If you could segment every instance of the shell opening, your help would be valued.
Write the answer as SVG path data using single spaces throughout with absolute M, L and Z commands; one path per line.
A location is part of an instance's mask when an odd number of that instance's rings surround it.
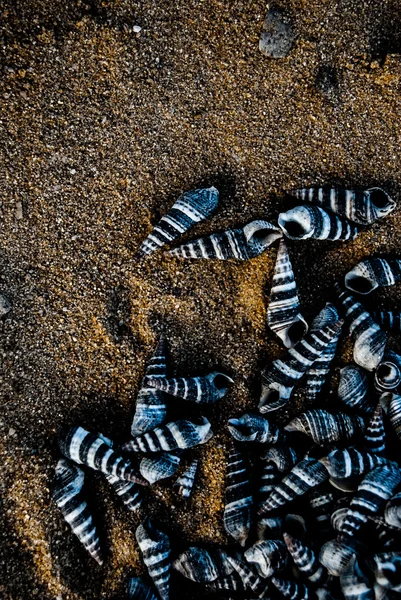
M 288 340 L 291 345 L 290 347 L 294 346 L 300 339 L 302 339 L 308 330 L 308 326 L 305 321 L 300 318 L 298 320 L 291 324 L 287 331 L 287 336 Z
M 354 292 L 361 294 L 367 294 L 371 292 L 375 287 L 373 283 L 368 279 L 362 276 L 353 274 L 352 271 L 346 275 L 345 280 L 345 284 L 347 288 Z
M 401 372 L 398 366 L 390 361 L 386 361 L 381 363 L 378 367 L 375 376 L 376 380 L 378 384 L 385 388 L 392 389 L 398 386 L 401 382 Z
M 376 208 L 381 209 L 386 208 L 392 204 L 388 195 L 385 191 L 380 188 L 373 188 L 369 192 L 369 197 L 372 203 Z
M 275 231 L 270 229 L 261 229 L 257 231 L 250 237 L 249 242 L 257 242 L 261 245 L 266 246 L 270 245 L 270 244 L 281 236 L 280 232 Z
M 305 534 L 307 529 L 305 519 L 300 515 L 288 513 L 284 520 L 284 528 L 286 533 L 297 539 L 302 539 Z
M 219 373 L 214 376 L 214 377 L 212 382 L 214 386 L 218 391 L 226 393 L 228 387 L 228 383 L 232 383 L 233 381 L 231 378 L 223 374 Z
M 305 231 L 303 226 L 299 223 L 295 221 L 288 221 L 285 225 L 285 229 L 289 236 L 295 238 L 301 237 L 304 235 Z

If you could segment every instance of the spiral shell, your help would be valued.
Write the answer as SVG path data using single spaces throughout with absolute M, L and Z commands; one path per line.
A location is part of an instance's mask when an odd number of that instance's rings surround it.
M 201 417 L 198 423 L 185 420 L 180 420 L 169 423 L 135 438 L 123 445 L 122 450 L 129 452 L 135 452 L 154 453 L 166 451 L 167 452 L 174 451 L 178 449 L 186 449 L 198 445 L 203 444 L 210 440 L 213 435 L 210 423 L 205 417 Z
M 372 311 L 371 313 L 373 320 L 377 322 L 377 324 L 381 326 L 387 330 L 392 330 L 396 332 L 401 332 L 401 310 L 382 310 L 378 311 Z
M 380 404 L 378 404 L 372 417 L 366 429 L 364 439 L 364 448 L 367 452 L 381 456 L 385 456 L 386 452 L 386 439 L 382 413 L 382 408 Z
M 243 547 L 246 543 L 251 525 L 252 497 L 248 469 L 244 459 L 240 451 L 234 446 L 232 446 L 228 458 L 226 479 L 227 483 L 225 495 L 225 506 L 223 518 L 224 528 L 229 535 Z
M 205 584 L 216 580 L 216 579 L 229 576 L 233 572 L 234 568 L 227 560 L 227 553 L 220 548 L 208 550 L 196 547 L 190 547 L 177 558 L 172 564 L 173 568 L 186 578 L 196 582 Z
M 287 548 L 295 564 L 301 572 L 309 581 L 315 585 L 323 585 L 327 579 L 327 573 L 324 568 L 320 565 L 318 559 L 312 549 L 311 549 L 302 542 L 296 539 L 287 533 L 284 533 L 283 537 Z
M 401 356 L 392 351 L 386 351 L 382 361 L 378 366 L 375 372 L 375 386 L 378 391 L 382 392 L 395 390 L 397 388 L 401 385 Z
M 219 198 L 219 194 L 217 188 L 211 187 L 210 188 L 198 189 L 187 192 L 181 195 L 170 209 L 160 220 L 149 235 L 142 243 L 135 256 L 138 259 L 150 254 L 179 237 L 194 225 L 210 216 L 217 209 Z
M 179 258 L 194 259 L 212 259 L 225 260 L 229 259 L 248 260 L 256 257 L 263 253 L 269 246 L 282 236 L 280 229 L 267 221 L 257 220 L 249 223 L 242 228 L 229 230 L 222 232 L 199 238 L 166 252 L 166 254 Z
M 400 552 L 386 552 L 377 554 L 374 556 L 375 570 L 375 575 L 377 583 L 383 587 L 391 590 L 397 593 L 401 593 L 401 556 Z
M 283 438 L 283 435 L 275 424 L 271 422 L 267 419 L 259 415 L 249 414 L 245 414 L 237 419 L 233 418 L 228 421 L 228 428 L 233 438 L 238 441 L 245 442 L 254 442 L 266 444 L 274 444 Z
M 157 597 L 150 587 L 146 585 L 140 576 L 135 578 L 130 578 L 128 581 L 128 596 L 129 600 L 157 600 Z
M 233 567 L 240 577 L 244 588 L 252 590 L 252 592 L 256 594 L 258 598 L 264 598 L 268 590 L 268 586 L 259 576 L 255 574 L 249 566 L 245 563 L 231 556 L 227 556 L 227 560 Z
M 340 577 L 341 590 L 344 596 L 345 600 L 374 600 L 374 591 L 370 584 L 369 580 L 360 569 L 355 557 L 353 557 L 349 562 L 347 566 L 342 573 Z
M 293 240 L 317 239 L 334 241 L 339 240 L 343 241 L 356 238 L 360 230 L 359 226 L 315 206 L 303 205 L 294 208 L 284 213 L 280 213 L 278 219 L 278 223 L 287 237 Z
M 296 582 L 291 580 L 283 580 L 272 576 L 271 581 L 277 589 L 285 598 L 289 598 L 291 600 L 308 600 L 312 599 L 312 595 L 306 585 L 300 582 Z
M 259 541 L 245 551 L 244 557 L 249 564 L 253 566 L 261 577 L 266 578 L 270 577 L 274 574 L 284 569 L 288 563 L 288 554 L 286 546 L 283 541 L 266 540 L 264 541 Z
M 338 479 L 344 479 L 356 477 L 367 473 L 379 465 L 388 461 L 383 457 L 369 453 L 365 451 L 359 451 L 354 448 L 349 448 L 345 449 L 338 449 L 334 450 L 325 457 L 319 460 L 326 468 L 331 478 Z
M 345 275 L 345 286 L 352 292 L 365 295 L 380 287 L 387 287 L 393 285 L 401 280 L 401 260 L 397 259 L 368 258 L 360 262 L 350 271 Z
M 143 477 L 151 484 L 156 482 L 173 476 L 177 471 L 179 467 L 181 459 L 180 453 L 172 453 L 164 452 L 159 455 L 142 458 L 140 465 L 140 471 Z
M 386 524 L 401 529 L 401 491 L 390 498 L 386 505 L 385 510 L 384 516 Z
M 168 600 L 169 596 L 171 561 L 170 555 L 171 553 L 169 537 L 164 533 L 156 529 L 148 517 L 144 522 L 140 524 L 136 530 L 136 539 L 141 551 L 145 565 L 158 591 L 159 596 L 163 600 Z
M 331 443 L 339 440 L 343 441 L 351 439 L 362 432 L 364 428 L 364 422 L 361 416 L 351 416 L 341 413 L 331 414 L 324 410 L 320 409 L 314 409 L 303 413 L 286 425 L 284 429 L 290 432 L 296 431 L 301 432 L 309 436 L 316 444 L 323 445 Z
M 364 370 L 360 367 L 351 363 L 340 370 L 340 379 L 338 389 L 338 397 L 341 403 L 363 415 L 367 415 L 371 414 L 373 410 L 373 406 L 370 402 L 369 397 L 369 389 L 368 380 Z
M 190 497 L 195 480 L 199 462 L 196 458 L 189 466 L 185 471 L 177 480 L 174 485 L 174 487 L 177 487 L 179 494 L 186 499 Z
M 293 270 L 285 241 L 281 239 L 278 251 L 270 296 L 270 300 L 267 309 L 267 321 L 270 328 L 283 342 L 286 348 L 292 348 L 305 334 L 308 330 L 308 326 L 300 311 L 300 307 Z
M 319 558 L 320 562 L 332 576 L 339 577 L 345 570 L 350 562 L 355 556 L 355 550 L 339 536 L 336 540 L 332 540 L 324 544 L 321 548 Z
M 392 212 L 396 205 L 395 201 L 383 190 L 379 187 L 375 187 L 364 190 L 350 190 L 338 188 L 322 187 L 311 187 L 292 190 L 288 193 L 303 202 L 310 202 L 319 206 L 351 221 L 360 225 L 368 225 L 385 216 Z
M 137 511 L 141 508 L 143 500 L 142 486 L 132 482 L 122 480 L 117 477 L 110 475 L 106 475 L 106 478 L 113 488 L 115 492 L 121 499 L 124 504 L 129 510 L 133 511 Z
M 173 396 L 189 401 L 197 403 L 207 403 L 211 404 L 222 398 L 227 393 L 228 387 L 228 383 L 233 383 L 233 380 L 228 376 L 222 373 L 216 372 L 212 372 L 205 376 L 201 377 L 175 378 L 148 377 L 145 379 L 146 385 L 162 391 Z
M 387 414 L 388 418 L 395 433 L 400 440 L 401 438 L 401 396 L 393 393 L 383 393 L 380 398 L 380 402 L 384 409 Z

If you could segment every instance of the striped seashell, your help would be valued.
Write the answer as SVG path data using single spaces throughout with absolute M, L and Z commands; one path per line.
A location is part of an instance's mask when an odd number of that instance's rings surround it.
M 325 467 L 318 460 L 311 458 L 304 458 L 290 472 L 273 491 L 267 500 L 258 510 L 258 514 L 262 515 L 268 512 L 285 505 L 291 501 L 302 496 L 328 479 L 328 473 Z
M 56 504 L 61 511 L 64 518 L 85 548 L 94 559 L 101 565 L 104 561 L 97 530 L 93 522 L 92 516 L 88 507 L 83 490 L 84 484 L 84 472 L 78 467 L 66 459 L 60 459 L 56 465 L 55 474 L 52 491 L 53 498 Z
M 389 525 L 396 528 L 401 529 L 401 491 L 390 498 L 386 505 L 384 515 L 385 522 Z
M 276 425 L 260 415 L 254 414 L 245 414 L 237 419 L 233 418 L 228 421 L 228 428 L 233 438 L 238 441 L 245 442 L 254 442 L 266 444 L 274 444 L 283 439 L 284 436 Z
M 238 591 L 243 591 L 244 589 L 243 583 L 240 577 L 237 572 L 234 572 L 229 575 L 224 577 L 221 577 L 208 584 L 209 589 L 213 590 L 217 590 Z
M 397 259 L 368 258 L 360 262 L 350 271 L 345 276 L 345 286 L 352 292 L 365 295 L 380 287 L 387 287 L 393 285 L 401 280 L 401 260 Z
M 389 463 L 377 467 L 368 473 L 364 478 L 358 487 L 358 489 L 352 500 L 346 517 L 342 526 L 341 533 L 353 537 L 368 520 L 369 516 L 374 516 L 384 509 L 387 500 L 389 500 L 397 486 L 401 483 L 401 473 L 398 467 L 395 463 Z
M 220 578 L 228 576 L 235 570 L 228 560 L 227 553 L 219 548 L 215 548 L 208 550 L 196 547 L 190 547 L 177 558 L 172 564 L 173 568 L 186 578 L 198 583 L 206 584 Z
M 314 597 L 310 592 L 306 585 L 300 582 L 296 582 L 291 580 L 283 580 L 272 576 L 271 581 L 276 588 L 285 598 L 289 598 L 291 600 L 309 600 Z
M 138 544 L 142 554 L 145 565 L 158 591 L 159 596 L 163 600 L 168 600 L 169 596 L 171 561 L 170 555 L 171 553 L 169 537 L 164 533 L 156 529 L 149 518 L 148 518 L 137 527 L 135 535 Z
M 278 223 L 287 238 L 294 240 L 316 239 L 336 241 L 339 240 L 343 241 L 356 238 L 360 230 L 358 226 L 345 219 L 330 213 L 316 206 L 302 205 L 294 208 L 284 213 L 280 213 L 278 219 Z
M 340 535 L 337 539 L 329 541 L 322 545 L 319 556 L 319 561 L 327 570 L 329 574 L 338 577 L 345 571 L 350 561 L 352 561 L 356 554 L 354 550 L 349 543 L 349 540 L 345 541 Z
M 341 413 L 332 414 L 322 409 L 315 409 L 304 412 L 294 419 L 283 428 L 289 432 L 299 432 L 303 433 L 312 439 L 317 445 L 325 445 L 337 441 L 344 441 L 349 440 L 363 432 L 364 428 L 364 422 L 361 416 L 351 416 Z
M 359 451 L 354 448 L 349 448 L 345 449 L 338 449 L 334 450 L 325 457 L 319 460 L 326 468 L 331 478 L 338 479 L 344 479 L 356 477 L 367 473 L 378 466 L 388 462 L 385 458 L 363 451 Z
M 257 538 L 258 541 L 263 541 L 269 538 L 278 538 L 282 534 L 283 526 L 283 518 L 278 516 L 272 517 L 266 516 L 261 517 L 258 519 L 256 528 Z
M 353 356 L 355 362 L 364 369 L 371 371 L 375 369 L 383 359 L 386 343 L 386 336 L 380 328 L 373 320 L 370 315 L 356 299 L 348 291 L 341 291 L 337 285 L 336 290 L 340 301 L 345 313 L 349 326 L 349 330 L 354 343 Z
M 210 440 L 213 435 L 210 423 L 206 417 L 200 417 L 199 423 L 186 420 L 180 420 L 166 424 L 131 440 L 122 446 L 122 450 L 128 452 L 142 452 L 146 453 L 174 451 L 178 449 L 186 449 L 205 443 Z
M 131 435 L 134 437 L 153 429 L 165 421 L 167 410 L 164 393 L 149 387 L 144 384 L 145 379 L 150 376 L 159 377 L 165 377 L 167 372 L 166 366 L 165 345 L 165 341 L 163 337 L 159 341 L 156 350 L 147 367 L 145 374 L 145 378 L 143 382 L 137 398 L 135 412 L 131 427 Z
M 353 557 L 348 564 L 346 568 L 341 575 L 340 578 L 341 589 L 345 600 L 374 600 L 374 591 L 370 584 L 369 580 L 362 572 L 357 562 L 355 557 Z
M 240 577 L 243 585 L 245 589 L 250 589 L 259 598 L 265 598 L 268 590 L 268 586 L 259 576 L 255 574 L 249 566 L 245 563 L 231 556 L 227 556 L 227 560 L 233 567 Z
M 106 475 L 106 478 L 113 488 L 115 492 L 121 499 L 124 504 L 129 510 L 134 511 L 138 511 L 141 507 L 143 502 L 143 498 L 142 487 L 135 483 L 127 481 L 122 480 L 117 477 L 110 475 Z
M 72 427 L 62 431 L 58 441 L 60 450 L 65 457 L 72 460 L 78 464 L 83 464 L 95 470 L 98 470 L 107 475 L 111 475 L 121 479 L 142 485 L 149 485 L 133 468 L 130 462 L 124 459 L 116 452 L 111 447 L 101 435 L 92 434 L 81 427 Z
M 382 456 L 386 456 L 386 439 L 382 414 L 382 408 L 379 402 L 374 413 L 366 429 L 364 439 L 364 450 L 370 453 Z
M 396 204 L 385 191 L 378 187 L 374 187 L 366 190 L 348 190 L 339 188 L 321 187 L 313 187 L 293 190 L 287 193 L 303 202 L 310 202 L 319 206 L 351 221 L 360 225 L 368 225 L 385 216 L 394 210 Z
M 323 352 L 318 356 L 313 364 L 307 371 L 306 388 L 306 400 L 309 402 L 315 402 L 323 388 L 329 375 L 332 361 L 335 356 L 341 329 L 334 340 L 324 348 Z M 311 326 L 311 330 L 320 330 L 328 324 L 338 322 L 339 316 L 336 307 L 332 304 L 328 302 L 322 310 L 313 321 Z
M 245 551 L 244 557 L 248 563 L 254 567 L 259 575 L 264 578 L 268 578 L 286 568 L 288 564 L 288 554 L 286 546 L 281 540 L 266 540 L 264 541 L 259 541 Z
M 291 348 L 305 335 L 308 330 L 308 325 L 300 312 L 300 305 L 297 293 L 296 284 L 294 275 L 286 244 L 283 237 L 279 246 L 271 290 L 269 303 L 267 309 L 267 322 L 269 327 L 283 342 L 286 348 Z
M 233 383 L 233 380 L 228 376 L 222 373 L 217 372 L 213 372 L 203 377 L 173 378 L 161 378 L 147 377 L 145 380 L 147 385 L 179 398 L 197 403 L 207 403 L 211 404 L 219 400 L 227 393 L 228 387 L 228 383 Z
M 311 510 L 312 516 L 316 525 L 316 529 L 321 537 L 326 535 L 330 531 L 331 523 L 331 517 L 334 501 L 334 496 L 332 492 L 325 489 L 317 489 L 311 491 L 308 497 Z
M 266 221 L 261 220 L 257 220 L 249 223 L 242 228 L 236 229 L 232 229 L 222 232 L 199 238 L 166 252 L 166 254 L 180 258 L 195 259 L 212 259 L 225 260 L 229 259 L 248 260 L 256 257 L 263 253 L 268 247 L 278 239 L 283 236 L 279 228 Z
M 382 361 L 378 366 L 375 372 L 375 386 L 378 391 L 382 392 L 394 390 L 400 386 L 401 382 L 401 356 L 392 351 L 386 351 Z
M 369 389 L 368 380 L 364 370 L 360 367 L 350 363 L 340 370 L 340 379 L 338 389 L 338 397 L 341 403 L 363 415 L 370 415 L 373 411 L 374 406 L 370 403 L 369 396 Z
M 296 539 L 287 533 L 284 533 L 283 535 L 286 546 L 295 564 L 304 576 L 312 583 L 317 586 L 323 585 L 327 579 L 327 572 L 320 564 L 314 552 L 302 542 Z
M 282 475 L 279 471 L 274 463 L 264 462 L 262 467 L 260 479 L 259 481 L 258 498 L 259 505 L 263 504 L 269 496 L 272 491 L 280 482 L 282 478 Z
M 181 459 L 181 453 L 171 453 L 165 452 L 155 456 L 143 457 L 140 464 L 140 471 L 142 475 L 150 484 L 154 484 L 155 482 L 174 476 L 179 467 Z
M 376 582 L 383 587 L 391 590 L 397 593 L 401 593 L 401 553 L 399 552 L 388 552 L 376 554 L 374 557 Z
M 219 198 L 218 190 L 214 187 L 192 190 L 181 195 L 170 209 L 161 219 L 141 245 L 135 256 L 136 260 L 154 252 L 166 244 L 168 244 L 179 237 L 188 230 L 195 224 L 202 221 L 211 215 L 217 209 Z
M 311 366 L 328 344 L 332 343 L 337 336 L 343 322 L 339 321 L 333 324 L 329 324 L 320 331 L 311 331 L 292 348 L 288 350 L 286 354 L 282 359 L 274 360 L 262 373 L 262 393 L 259 405 L 260 412 L 264 413 L 278 409 L 288 402 L 293 388 L 295 384 Z
M 190 497 L 193 487 L 195 480 L 199 462 L 196 458 L 189 466 L 185 471 L 177 480 L 173 486 L 178 488 L 178 494 L 186 499 Z
M 269 448 L 260 458 L 265 462 L 274 464 L 280 473 L 284 474 L 290 471 L 297 463 L 300 459 L 300 456 L 297 450 L 291 447 L 286 443 L 281 443 Z
M 380 398 L 380 402 L 384 410 L 387 414 L 389 420 L 394 431 L 399 439 L 401 439 L 401 396 L 393 393 L 383 393 Z
M 393 330 L 397 332 L 401 332 L 401 310 L 382 310 L 378 311 L 372 311 L 371 314 L 373 319 L 382 327 L 387 330 Z
M 246 543 L 251 525 L 251 515 L 253 502 L 249 477 L 248 469 L 244 459 L 240 451 L 234 445 L 230 450 L 228 459 L 226 479 L 227 483 L 225 495 L 225 506 L 223 518 L 223 522 L 225 530 L 230 536 L 242 546 Z
M 134 578 L 130 578 L 128 581 L 128 596 L 129 600 L 157 600 L 157 596 L 149 586 L 145 584 L 141 577 Z
M 348 513 L 349 507 L 349 503 L 346 504 L 348 505 L 338 508 L 332 513 L 331 518 L 331 523 L 333 528 L 336 532 L 341 533 L 344 523 Z

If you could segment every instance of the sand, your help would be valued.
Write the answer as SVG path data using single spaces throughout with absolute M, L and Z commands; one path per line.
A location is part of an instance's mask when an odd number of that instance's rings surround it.
M 228 418 L 257 406 L 260 368 L 282 351 L 266 325 L 266 303 L 276 252 L 275 248 L 248 263 L 184 262 L 158 254 L 138 264 L 131 260 L 142 239 L 183 190 L 214 184 L 221 192 L 220 209 L 184 239 L 262 218 L 273 220 L 286 205 L 284 190 L 305 185 L 325 183 L 367 187 L 380 184 L 398 200 L 401 182 L 400 97 L 401 72 L 400 1 L 300 0 L 285 3 L 297 33 L 293 49 L 285 59 L 271 60 L 259 53 L 258 42 L 267 6 L 262 1 L 139 1 L 6 0 L 1 3 L 0 151 L 0 291 L 13 302 L 13 310 L 0 321 L 0 515 L 0 594 L 3 599 L 88 600 L 121 596 L 127 576 L 145 572 L 133 534 L 141 516 L 129 514 L 98 475 L 88 478 L 109 557 L 104 568 L 97 567 L 70 532 L 49 496 L 53 470 L 59 456 L 55 433 L 60 426 L 78 424 L 121 441 L 128 439 L 135 401 L 146 364 L 161 331 L 168 337 L 171 374 L 194 374 L 218 367 L 235 378 L 235 385 L 223 401 L 206 411 L 216 435 L 208 444 L 187 454 L 200 457 L 202 471 L 192 500 L 180 503 L 168 482 L 158 486 L 145 511 L 156 515 L 179 551 L 189 543 L 225 543 L 222 516 Z M 333 286 L 359 259 L 373 254 L 400 253 L 398 210 L 350 243 L 310 242 L 289 244 L 304 314 L 310 320 L 333 295 Z M 373 305 L 395 306 L 401 295 L 396 289 L 374 295 Z M 203 598 L 203 591 L 177 581 L 180 598 Z M 200 411 L 178 405 L 174 414 L 196 414 Z M 351 358 L 346 344 L 335 368 Z M 281 421 L 300 407 L 295 399 Z

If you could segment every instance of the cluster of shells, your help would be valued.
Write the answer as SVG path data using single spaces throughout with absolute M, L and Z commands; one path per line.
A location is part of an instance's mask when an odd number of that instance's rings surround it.
M 346 275 L 344 285 L 336 285 L 336 301 L 325 305 L 309 326 L 303 316 L 285 239 L 353 240 L 360 230 L 393 211 L 395 203 L 380 187 L 362 191 L 313 188 L 291 192 L 303 204 L 279 215 L 277 225 L 259 219 L 239 228 L 203 237 L 168 251 L 174 257 L 193 259 L 252 259 L 279 240 L 278 251 L 267 311 L 268 326 L 280 338 L 286 349 L 281 357 L 268 364 L 262 373 L 259 410 L 228 420 L 228 429 L 233 438 L 228 457 L 223 524 L 233 543 L 228 547 L 190 547 L 174 557 L 169 537 L 148 517 L 136 529 L 136 538 L 153 585 L 136 577 L 128 580 L 127 598 L 169 600 L 172 571 L 215 592 L 241 598 L 262 598 L 374 600 L 397 598 L 401 591 L 401 474 L 399 453 L 401 433 L 401 357 L 388 346 L 385 329 L 400 329 L 400 311 L 368 313 L 359 298 L 377 289 L 401 281 L 401 259 L 368 258 L 357 265 Z M 52 495 L 63 516 L 91 556 L 102 565 L 103 554 L 98 532 L 85 496 L 85 468 L 100 470 L 128 509 L 136 512 L 142 507 L 144 488 L 177 473 L 185 450 L 208 442 L 213 434 L 207 417 L 168 421 L 168 404 L 173 396 L 200 405 L 211 405 L 223 397 L 234 380 L 219 371 L 192 377 L 168 377 L 164 339 L 160 341 L 149 363 L 137 399 L 130 440 L 120 446 L 101 434 L 76 427 L 63 430 L 58 439 L 63 457 L 57 465 Z M 138 260 L 176 239 L 196 223 L 208 217 L 218 206 L 218 190 L 210 188 L 184 193 L 150 233 L 137 252 Z M 351 334 L 354 362 L 341 369 L 337 397 L 330 412 L 319 407 L 341 334 Z M 269 414 L 285 406 L 302 378 L 310 408 L 279 429 Z M 188 499 L 195 481 L 198 464 L 195 459 L 175 482 L 178 493 Z M 132 454 L 140 457 L 138 469 L 131 462 Z

